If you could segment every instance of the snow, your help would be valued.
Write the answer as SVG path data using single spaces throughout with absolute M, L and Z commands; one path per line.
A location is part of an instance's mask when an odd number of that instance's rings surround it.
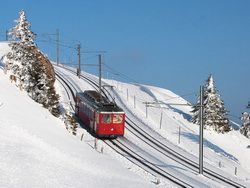
M 0 121 L 1 136 L 0 139 L 0 166 L 1 170 L 0 177 L 0 187 L 86 187 L 129 187 L 151 187 L 153 184 L 125 168 L 119 162 L 107 154 L 101 154 L 93 149 L 90 145 L 93 145 L 93 138 L 89 138 L 88 142 L 81 142 L 78 138 L 71 135 L 67 132 L 62 121 L 54 117 L 45 109 L 31 100 L 25 92 L 20 92 L 18 88 L 8 80 L 8 78 L 0 69 L 0 84 L 1 88 L 0 97 L 0 114 L 1 112 Z M 0 44 L 1 53 L 7 51 L 1 49 L 7 46 Z
M 1 88 L 0 97 L 0 127 L 1 131 L 0 144 L 0 166 L 1 170 L 0 177 L 0 187 L 100 187 L 155 187 L 155 179 L 114 152 L 103 143 L 99 141 L 97 151 L 93 149 L 94 139 L 83 129 L 78 129 L 76 137 L 68 133 L 62 121 L 52 116 L 48 111 L 32 101 L 25 92 L 20 92 L 14 83 L 10 83 L 7 77 L 0 68 L 0 84 Z M 194 161 L 198 161 L 199 126 L 189 122 L 191 116 L 191 107 L 177 104 L 187 104 L 188 101 L 168 90 L 152 86 L 119 82 L 115 80 L 104 79 L 104 84 L 114 85 L 112 92 L 116 102 L 125 110 L 128 115 L 150 134 L 165 144 Z M 204 130 L 204 166 L 250 187 L 250 150 L 246 148 L 250 144 L 250 140 L 245 137 L 237 130 L 224 134 L 219 134 L 212 130 Z M 192 173 L 179 164 L 170 160 L 150 148 L 126 130 L 124 140 L 151 160 L 156 160 L 158 165 L 165 165 L 167 170 L 199 187 L 223 187 L 218 183 L 199 175 Z M 56 67 L 56 70 L 73 82 L 76 89 L 92 89 L 92 86 L 64 69 Z M 61 97 L 60 101 L 64 108 L 70 110 L 69 103 L 64 90 L 60 83 L 56 81 L 56 88 Z M 0 47 L 0 58 L 9 51 L 7 43 L 1 42 Z M 154 107 L 148 107 L 148 117 L 146 118 L 145 102 L 154 102 Z M 156 187 L 166 187 L 173 186 L 168 182 L 161 180 L 161 184 Z M 97 79 L 94 75 L 84 73 L 93 79 Z M 100 147 L 104 147 L 104 155 L 100 151 Z M 162 124 L 160 125 L 161 112 L 162 114 Z M 235 176 L 235 167 L 237 167 L 237 175 Z M 84 134 L 83 141 L 79 138 Z M 179 141 L 179 129 L 181 137 Z
M 133 109 L 133 112 L 136 116 L 141 117 L 148 126 L 150 126 L 174 144 L 176 145 L 176 151 L 178 147 L 198 157 L 199 129 L 198 125 L 193 124 L 188 121 L 191 115 L 191 109 L 189 106 L 169 105 L 167 103 L 187 104 L 189 102 L 171 92 L 165 89 L 148 86 L 140 86 L 136 88 L 134 85 L 122 83 L 117 83 L 120 85 L 120 89 L 116 90 L 128 108 Z M 238 169 L 237 176 L 240 180 L 249 182 L 250 178 L 250 150 L 246 148 L 250 144 L 250 140 L 245 137 L 238 131 L 234 131 L 224 134 L 219 134 L 212 130 L 204 130 L 204 159 L 206 163 L 215 167 L 221 162 L 222 166 L 221 170 L 230 175 L 234 175 L 234 170 L 236 166 Z M 149 119 L 145 119 L 145 105 L 142 101 L 165 101 L 165 109 L 155 108 L 148 108 Z M 140 96 L 141 101 L 137 100 L 136 108 L 133 107 L 133 101 L 130 97 L 127 102 L 127 90 L 128 88 L 131 98 L 133 95 Z M 163 111 L 163 121 L 161 129 L 159 125 L 161 110 Z M 181 140 L 179 145 L 178 143 L 179 126 L 181 129 Z M 106 81 L 111 84 L 112 84 L 112 81 Z

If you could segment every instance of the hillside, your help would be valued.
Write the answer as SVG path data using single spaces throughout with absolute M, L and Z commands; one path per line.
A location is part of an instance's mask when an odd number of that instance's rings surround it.
M 6 172 L 0 179 L 0 187 L 81 187 L 85 185 L 89 187 L 150 187 L 155 185 L 152 182 L 156 180 L 139 170 L 121 157 L 116 155 L 104 145 L 104 155 L 93 149 L 94 139 L 87 132 L 80 128 L 76 137 L 69 134 L 66 130 L 62 121 L 52 116 L 38 104 L 34 103 L 24 92 L 20 92 L 14 84 L 10 82 L 7 76 L 0 69 L 0 85 L 3 89 L 0 93 L 0 125 L 3 135 L 0 139 L 0 151 L 2 159 L 0 163 L 0 167 Z M 194 161 L 198 161 L 198 135 L 199 137 L 198 125 L 193 124 L 188 121 L 191 115 L 189 106 L 179 106 L 171 105 L 170 103 L 184 104 L 188 101 L 168 90 L 151 86 L 136 84 L 131 84 L 105 79 L 104 83 L 115 86 L 113 92 L 113 97 L 118 104 L 129 114 L 134 117 L 135 121 L 139 122 L 144 129 L 163 142 L 166 143 L 175 150 L 187 156 Z M 243 136 L 237 131 L 232 131 L 227 134 L 218 134 L 213 131 L 206 130 L 204 136 L 204 160 L 206 166 L 226 176 L 248 184 L 250 183 L 250 150 L 246 148 L 250 144 L 248 139 Z M 82 80 L 62 68 L 55 67 L 55 70 L 59 72 L 77 85 L 78 88 L 83 90 L 93 88 Z M 70 107 L 65 92 L 60 83 L 56 82 L 57 91 L 61 96 L 61 105 L 66 109 Z M 156 108 L 148 108 L 148 118 L 145 118 L 145 102 L 151 102 L 154 101 L 162 101 L 163 103 Z M 0 56 L 4 55 L 8 50 L 8 45 L 5 43 L 0 43 Z M 135 143 L 139 140 L 126 130 L 125 137 Z M 164 160 L 166 166 L 170 166 L 169 170 L 175 169 L 174 165 L 169 164 Z M 83 132 L 85 136 L 83 142 L 80 141 L 80 136 Z M 86 73 L 84 73 L 93 79 L 98 79 L 94 76 Z M 162 124 L 160 128 L 160 115 L 162 112 Z M 180 143 L 178 143 L 179 130 L 181 130 L 180 135 Z M 237 176 L 234 175 L 235 171 L 235 167 L 237 167 Z M 199 182 L 200 176 L 195 177 Z M 190 176 L 184 172 L 184 176 Z M 163 182 L 161 186 L 167 186 Z M 179 173 L 183 173 L 180 168 Z M 159 154 L 154 157 L 160 157 Z M 146 151 L 151 153 L 151 150 Z
M 0 138 L 0 166 L 1 170 L 0 177 L 0 187 L 56 187 L 129 187 L 150 187 L 150 183 L 145 181 L 144 179 L 127 169 L 111 156 L 106 154 L 101 154 L 93 149 L 94 139 L 92 138 L 85 142 L 81 142 L 78 138 L 69 134 L 66 130 L 62 121 L 56 118 L 40 105 L 36 103 L 24 92 L 20 92 L 13 82 L 12 84 L 4 73 L 1 66 L 0 73 L 0 87 L 2 88 L 0 94 L 0 128 L 2 134 Z M 2 54 L 8 51 L 6 43 L 0 43 L 0 53 Z

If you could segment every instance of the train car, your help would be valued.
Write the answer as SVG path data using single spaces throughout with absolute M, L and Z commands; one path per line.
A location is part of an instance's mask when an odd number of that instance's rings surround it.
M 118 106 L 114 103 L 107 100 L 104 96 L 100 96 L 100 94 L 93 90 L 87 90 L 76 94 L 76 102 L 75 113 L 78 118 L 95 134 L 99 137 L 114 137 L 123 136 L 124 134 L 125 118 L 125 114 L 123 110 Z

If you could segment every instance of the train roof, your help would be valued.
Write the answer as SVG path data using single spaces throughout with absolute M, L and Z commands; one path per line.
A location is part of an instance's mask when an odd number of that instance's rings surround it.
M 123 109 L 118 106 L 113 102 L 110 102 L 107 98 L 102 95 L 102 97 L 100 97 L 100 95 L 97 91 L 93 90 L 84 90 L 86 91 L 77 93 L 77 97 L 78 95 L 81 99 L 82 98 L 86 99 L 91 106 L 100 111 L 111 112 L 123 112 Z

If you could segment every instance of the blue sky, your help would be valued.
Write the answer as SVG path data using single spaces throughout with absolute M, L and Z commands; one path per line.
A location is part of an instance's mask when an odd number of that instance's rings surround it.
M 250 0 L 209 0 L 205 1 L 195 0 L 92 0 L 51 1 L 13 0 L 1 2 L 0 23 L 0 37 L 3 41 L 5 37 L 5 30 L 14 26 L 14 21 L 18 16 L 18 12 L 22 9 L 26 10 L 27 18 L 32 24 L 32 30 L 38 34 L 37 43 L 45 53 L 55 59 L 55 46 L 52 41 L 55 36 L 47 34 L 54 34 L 56 29 L 60 29 L 60 36 L 62 43 L 68 46 L 74 45 L 79 41 L 82 46 L 82 50 L 103 50 L 107 51 L 104 57 L 104 63 L 138 82 L 170 89 L 180 95 L 196 92 L 198 93 L 199 86 L 204 83 L 210 73 L 214 75 L 216 85 L 227 108 L 232 115 L 238 116 L 246 110 L 245 106 L 250 99 L 250 86 L 249 82 L 250 58 Z M 61 47 L 60 52 L 60 59 L 64 62 L 76 62 L 76 52 L 72 49 Z M 95 54 L 82 54 L 82 62 L 87 63 L 98 62 Z M 133 81 L 122 78 L 105 69 L 103 75 L 129 82 Z M 183 97 L 195 102 L 195 94 Z M 82 67 L 88 71 L 94 71 L 93 67 Z

